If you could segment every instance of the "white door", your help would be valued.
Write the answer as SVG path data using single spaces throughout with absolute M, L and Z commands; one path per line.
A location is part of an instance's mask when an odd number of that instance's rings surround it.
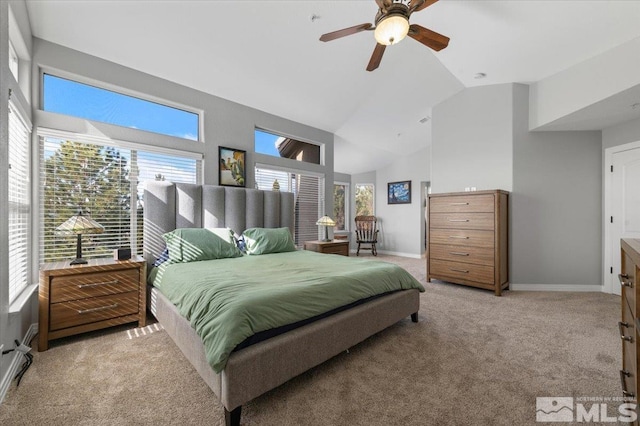
M 620 270 L 620 238 L 640 238 L 640 148 L 630 150 L 613 153 L 612 158 L 611 200 L 610 235 L 610 248 L 612 255 L 613 272 L 611 275 L 611 288 L 614 294 L 621 294 L 621 288 L 618 277 Z

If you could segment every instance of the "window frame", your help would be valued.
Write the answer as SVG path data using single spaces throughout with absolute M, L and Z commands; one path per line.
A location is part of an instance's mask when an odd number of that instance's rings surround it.
M 41 67 L 39 73 L 40 92 L 39 93 L 39 105 L 41 110 L 50 113 L 61 115 L 91 122 L 100 123 L 119 127 L 124 129 L 147 132 L 164 137 L 175 138 L 186 141 L 204 144 L 204 111 L 199 109 L 143 93 L 128 89 L 124 87 L 107 83 L 103 81 L 97 80 L 63 71 L 46 67 Z M 67 114 L 44 110 L 45 86 L 44 81 L 45 75 L 49 75 L 61 79 L 128 97 L 160 105 L 169 108 L 193 114 L 197 116 L 197 139 L 191 139 L 143 129 L 135 127 L 124 126 L 120 124 L 102 121 L 91 118 L 85 118 Z
M 9 40 L 8 45 L 8 65 L 11 72 L 17 82 L 19 82 L 19 57 L 11 40 Z

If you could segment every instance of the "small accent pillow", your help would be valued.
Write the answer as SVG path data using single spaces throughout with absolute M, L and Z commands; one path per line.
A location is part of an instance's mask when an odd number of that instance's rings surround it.
M 168 248 L 165 248 L 161 255 L 154 261 L 152 266 L 154 267 L 158 267 L 163 263 L 169 260 L 169 255 Z
M 286 227 L 282 228 L 251 228 L 244 231 L 243 236 L 245 241 L 247 254 L 254 255 L 295 251 L 296 248 L 289 228 Z
M 229 258 L 239 257 L 243 255 L 232 241 L 233 235 L 232 231 L 228 228 L 181 228 L 162 235 L 169 251 L 169 261 L 172 263 L 182 263 L 196 261 Z
M 243 235 L 239 235 L 234 233 L 234 240 L 236 245 L 240 251 L 244 254 L 246 254 L 246 243 Z

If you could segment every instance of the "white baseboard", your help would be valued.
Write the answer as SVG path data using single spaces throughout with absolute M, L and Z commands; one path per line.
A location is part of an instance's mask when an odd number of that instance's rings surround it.
M 603 287 L 600 285 L 590 285 L 556 284 L 510 284 L 509 289 L 513 291 L 547 291 L 570 292 L 603 292 Z
M 17 371 L 20 365 L 24 362 L 24 358 L 20 352 L 15 351 L 5 355 L 11 357 L 11 361 L 8 369 L 4 377 L 1 378 L 0 383 L 0 405 L 5 397 Z M 38 324 L 35 323 L 30 326 L 21 343 L 27 345 L 38 332 Z

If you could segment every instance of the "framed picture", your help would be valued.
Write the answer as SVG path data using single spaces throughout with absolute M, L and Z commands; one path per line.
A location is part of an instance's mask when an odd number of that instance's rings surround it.
M 388 204 L 411 204 L 411 181 L 400 181 L 398 182 L 392 182 L 388 183 Z
M 220 146 L 219 149 L 219 185 L 226 186 L 245 187 L 246 178 L 245 167 L 246 151 Z

